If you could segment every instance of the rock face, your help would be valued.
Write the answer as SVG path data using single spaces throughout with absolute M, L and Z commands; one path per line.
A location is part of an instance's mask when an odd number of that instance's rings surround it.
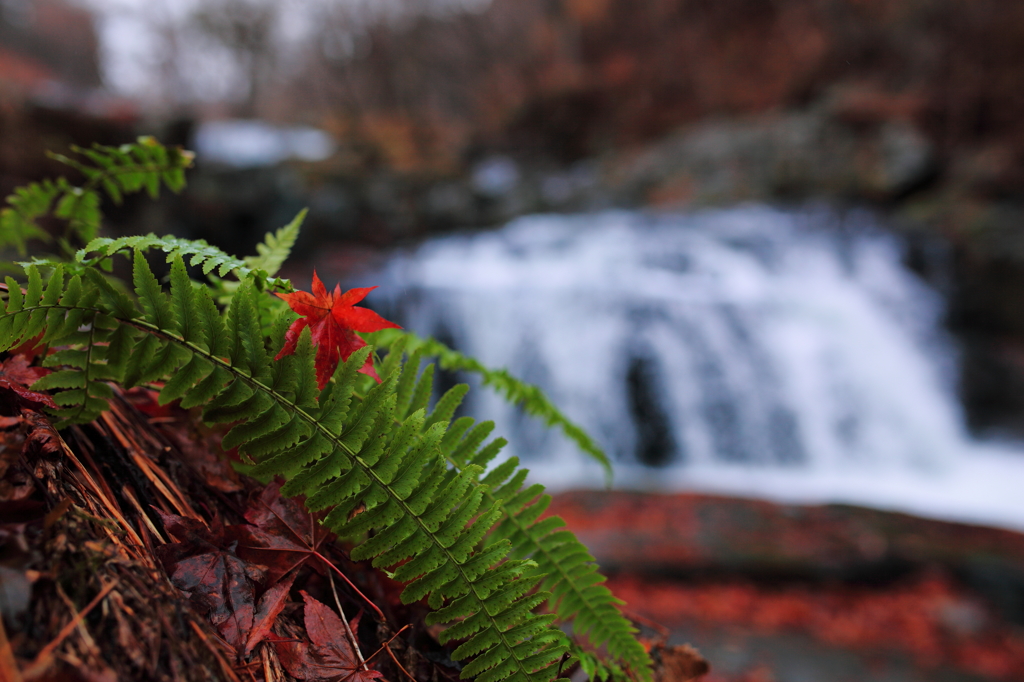
M 893 200 L 928 181 L 935 174 L 934 147 L 924 134 L 910 122 L 887 122 L 862 131 L 836 118 L 823 106 L 809 111 L 705 123 L 678 132 L 626 163 L 612 162 L 612 185 L 621 187 L 626 198 L 652 205 L 720 204 L 746 200 L 774 201 L 782 198 L 833 197 L 883 201 Z
M 665 495 L 587 491 L 556 495 L 548 513 L 561 515 L 611 576 L 608 586 L 627 603 L 626 612 L 651 619 L 668 629 L 668 642 L 690 641 L 711 664 L 711 680 L 726 682 L 828 680 L 872 682 L 1019 680 L 1024 673 L 1024 535 L 1004 530 L 933 521 L 901 514 L 844 506 L 798 506 L 702 495 Z
M 608 571 L 647 575 L 679 576 L 711 571 L 764 577 L 854 581 L 890 579 L 927 566 L 943 566 L 983 590 L 997 586 L 1008 591 L 991 593 L 993 600 L 1012 621 L 1024 624 L 1024 535 L 1012 531 L 931 520 L 904 514 L 843 505 L 810 506 L 782 505 L 764 501 L 691 494 L 663 495 L 614 491 L 584 491 L 558 494 L 549 511 L 562 517 Z

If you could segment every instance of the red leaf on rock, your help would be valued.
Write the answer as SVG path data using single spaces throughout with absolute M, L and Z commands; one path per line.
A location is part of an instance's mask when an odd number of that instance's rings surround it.
M 245 518 L 251 525 L 231 526 L 230 531 L 238 541 L 236 552 L 238 556 L 252 563 L 267 566 L 266 583 L 272 585 L 289 572 L 312 558 L 322 559 L 317 549 L 331 534 L 295 500 L 280 497 L 281 482 L 275 481 L 269 484 L 245 512 Z M 319 568 L 319 562 L 313 564 Z
M 301 317 L 291 324 L 285 335 L 285 343 L 275 360 L 295 352 L 300 333 L 306 326 L 310 328 L 313 344 L 316 348 L 315 365 L 318 384 L 321 390 L 334 374 L 340 359 L 347 360 L 352 353 L 366 345 L 365 341 L 354 332 L 373 332 L 388 328 L 402 328 L 368 309 L 354 306 L 376 287 L 355 288 L 342 293 L 339 285 L 329 294 L 314 270 L 312 285 L 313 293 L 299 291 L 291 294 L 277 294 Z M 372 377 L 380 383 L 380 379 L 373 366 L 372 357 L 368 357 L 360 372 Z
M 320 680 L 346 680 L 352 682 L 384 682 L 381 673 L 375 670 L 364 670 L 348 639 L 345 627 L 340 617 L 330 608 L 303 591 L 302 595 L 305 601 L 304 622 L 310 642 L 275 641 L 279 659 L 289 674 L 297 678 L 309 681 Z M 358 618 L 351 621 L 354 633 Z
M 0 363 L 0 388 L 8 389 L 16 393 L 22 400 L 35 406 L 42 405 L 53 408 L 58 407 L 49 395 L 29 390 L 29 386 L 41 377 L 50 373 L 49 369 L 29 366 L 29 360 L 23 355 L 14 355 Z

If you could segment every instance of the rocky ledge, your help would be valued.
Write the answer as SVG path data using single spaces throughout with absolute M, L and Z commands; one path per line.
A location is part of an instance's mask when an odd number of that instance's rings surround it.
M 549 512 L 563 517 L 610 575 L 609 585 L 626 603 L 625 609 L 656 637 L 659 627 L 669 642 L 690 641 L 709 659 L 713 670 L 707 682 L 793 682 L 814 681 L 963 682 L 1024 680 L 1024 535 L 1007 530 L 930 520 L 903 514 L 841 505 L 803 506 L 694 494 L 659 495 L 614 491 L 581 491 L 556 495 Z

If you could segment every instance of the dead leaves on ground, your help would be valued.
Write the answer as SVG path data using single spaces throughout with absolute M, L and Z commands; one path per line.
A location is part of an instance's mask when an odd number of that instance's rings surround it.
M 70 430 L 66 444 L 39 409 L 45 403 L 28 392 L 34 370 L 21 358 L 0 361 L 0 552 L 6 561 L 0 576 L 0 606 L 8 626 L 0 642 L 0 662 L 23 682 L 58 680 L 220 680 L 282 682 L 295 679 L 367 682 L 384 678 L 372 665 L 392 660 L 380 655 L 365 667 L 359 649 L 357 618 L 348 634 L 334 608 L 359 611 L 366 605 L 358 592 L 341 584 L 343 556 L 316 520 L 295 501 L 280 498 L 278 483 L 265 487 L 236 475 L 224 459 L 205 461 L 215 475 L 200 470 L 179 451 L 194 422 L 181 410 L 145 417 L 120 395 L 102 422 Z M 377 645 L 372 628 L 364 627 L 364 648 L 371 656 Z M 330 580 L 338 581 L 336 598 Z
M 280 497 L 280 482 L 273 482 L 251 501 L 243 516 L 248 523 L 222 526 L 156 510 L 167 533 L 177 541 L 158 547 L 156 551 L 175 587 L 186 593 L 193 606 L 207 617 L 240 662 L 248 658 L 262 641 L 271 642 L 284 669 L 299 680 L 347 680 L 367 682 L 381 678 L 381 673 L 366 666 L 350 638 L 358 628 L 358 616 L 348 629 L 334 611 L 302 590 L 307 638 L 289 638 L 273 633 L 276 620 L 289 601 L 290 590 L 305 566 L 322 575 L 338 570 L 317 550 L 331 535 L 295 501 Z
M 327 606 L 303 591 L 302 595 L 305 602 L 304 613 L 304 622 L 310 641 L 276 641 L 275 647 L 282 664 L 291 675 L 302 680 L 345 679 L 351 682 L 370 682 L 381 679 L 381 672 L 364 668 L 346 633 L 358 631 L 358 615 L 347 629 L 337 614 Z
M 322 574 L 331 565 L 318 551 L 322 543 L 333 536 L 318 522 L 316 517 L 305 510 L 294 500 L 280 497 L 280 482 L 271 482 L 245 512 L 247 524 L 233 527 L 232 532 L 238 544 L 237 551 L 238 556 L 253 564 L 266 566 L 268 584 L 276 583 L 284 575 L 307 563 Z

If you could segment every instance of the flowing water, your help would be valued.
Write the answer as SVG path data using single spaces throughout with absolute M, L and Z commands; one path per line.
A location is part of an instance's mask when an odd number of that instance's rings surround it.
M 786 211 L 756 206 L 688 214 L 615 212 L 574 216 L 541 215 L 522 218 L 495 232 L 435 239 L 389 262 L 375 304 L 402 324 L 541 386 L 567 414 L 594 435 L 616 462 L 616 487 L 719 492 L 801 502 L 848 502 L 1024 529 L 1024 451 L 970 440 L 955 395 L 955 353 L 941 331 L 942 299 L 903 265 L 900 242 L 880 229 L 866 212 Z M 505 452 L 519 456 L 538 480 L 555 489 L 602 485 L 602 471 L 568 440 L 478 387 L 466 408 L 471 415 L 494 420 L 511 442 Z

